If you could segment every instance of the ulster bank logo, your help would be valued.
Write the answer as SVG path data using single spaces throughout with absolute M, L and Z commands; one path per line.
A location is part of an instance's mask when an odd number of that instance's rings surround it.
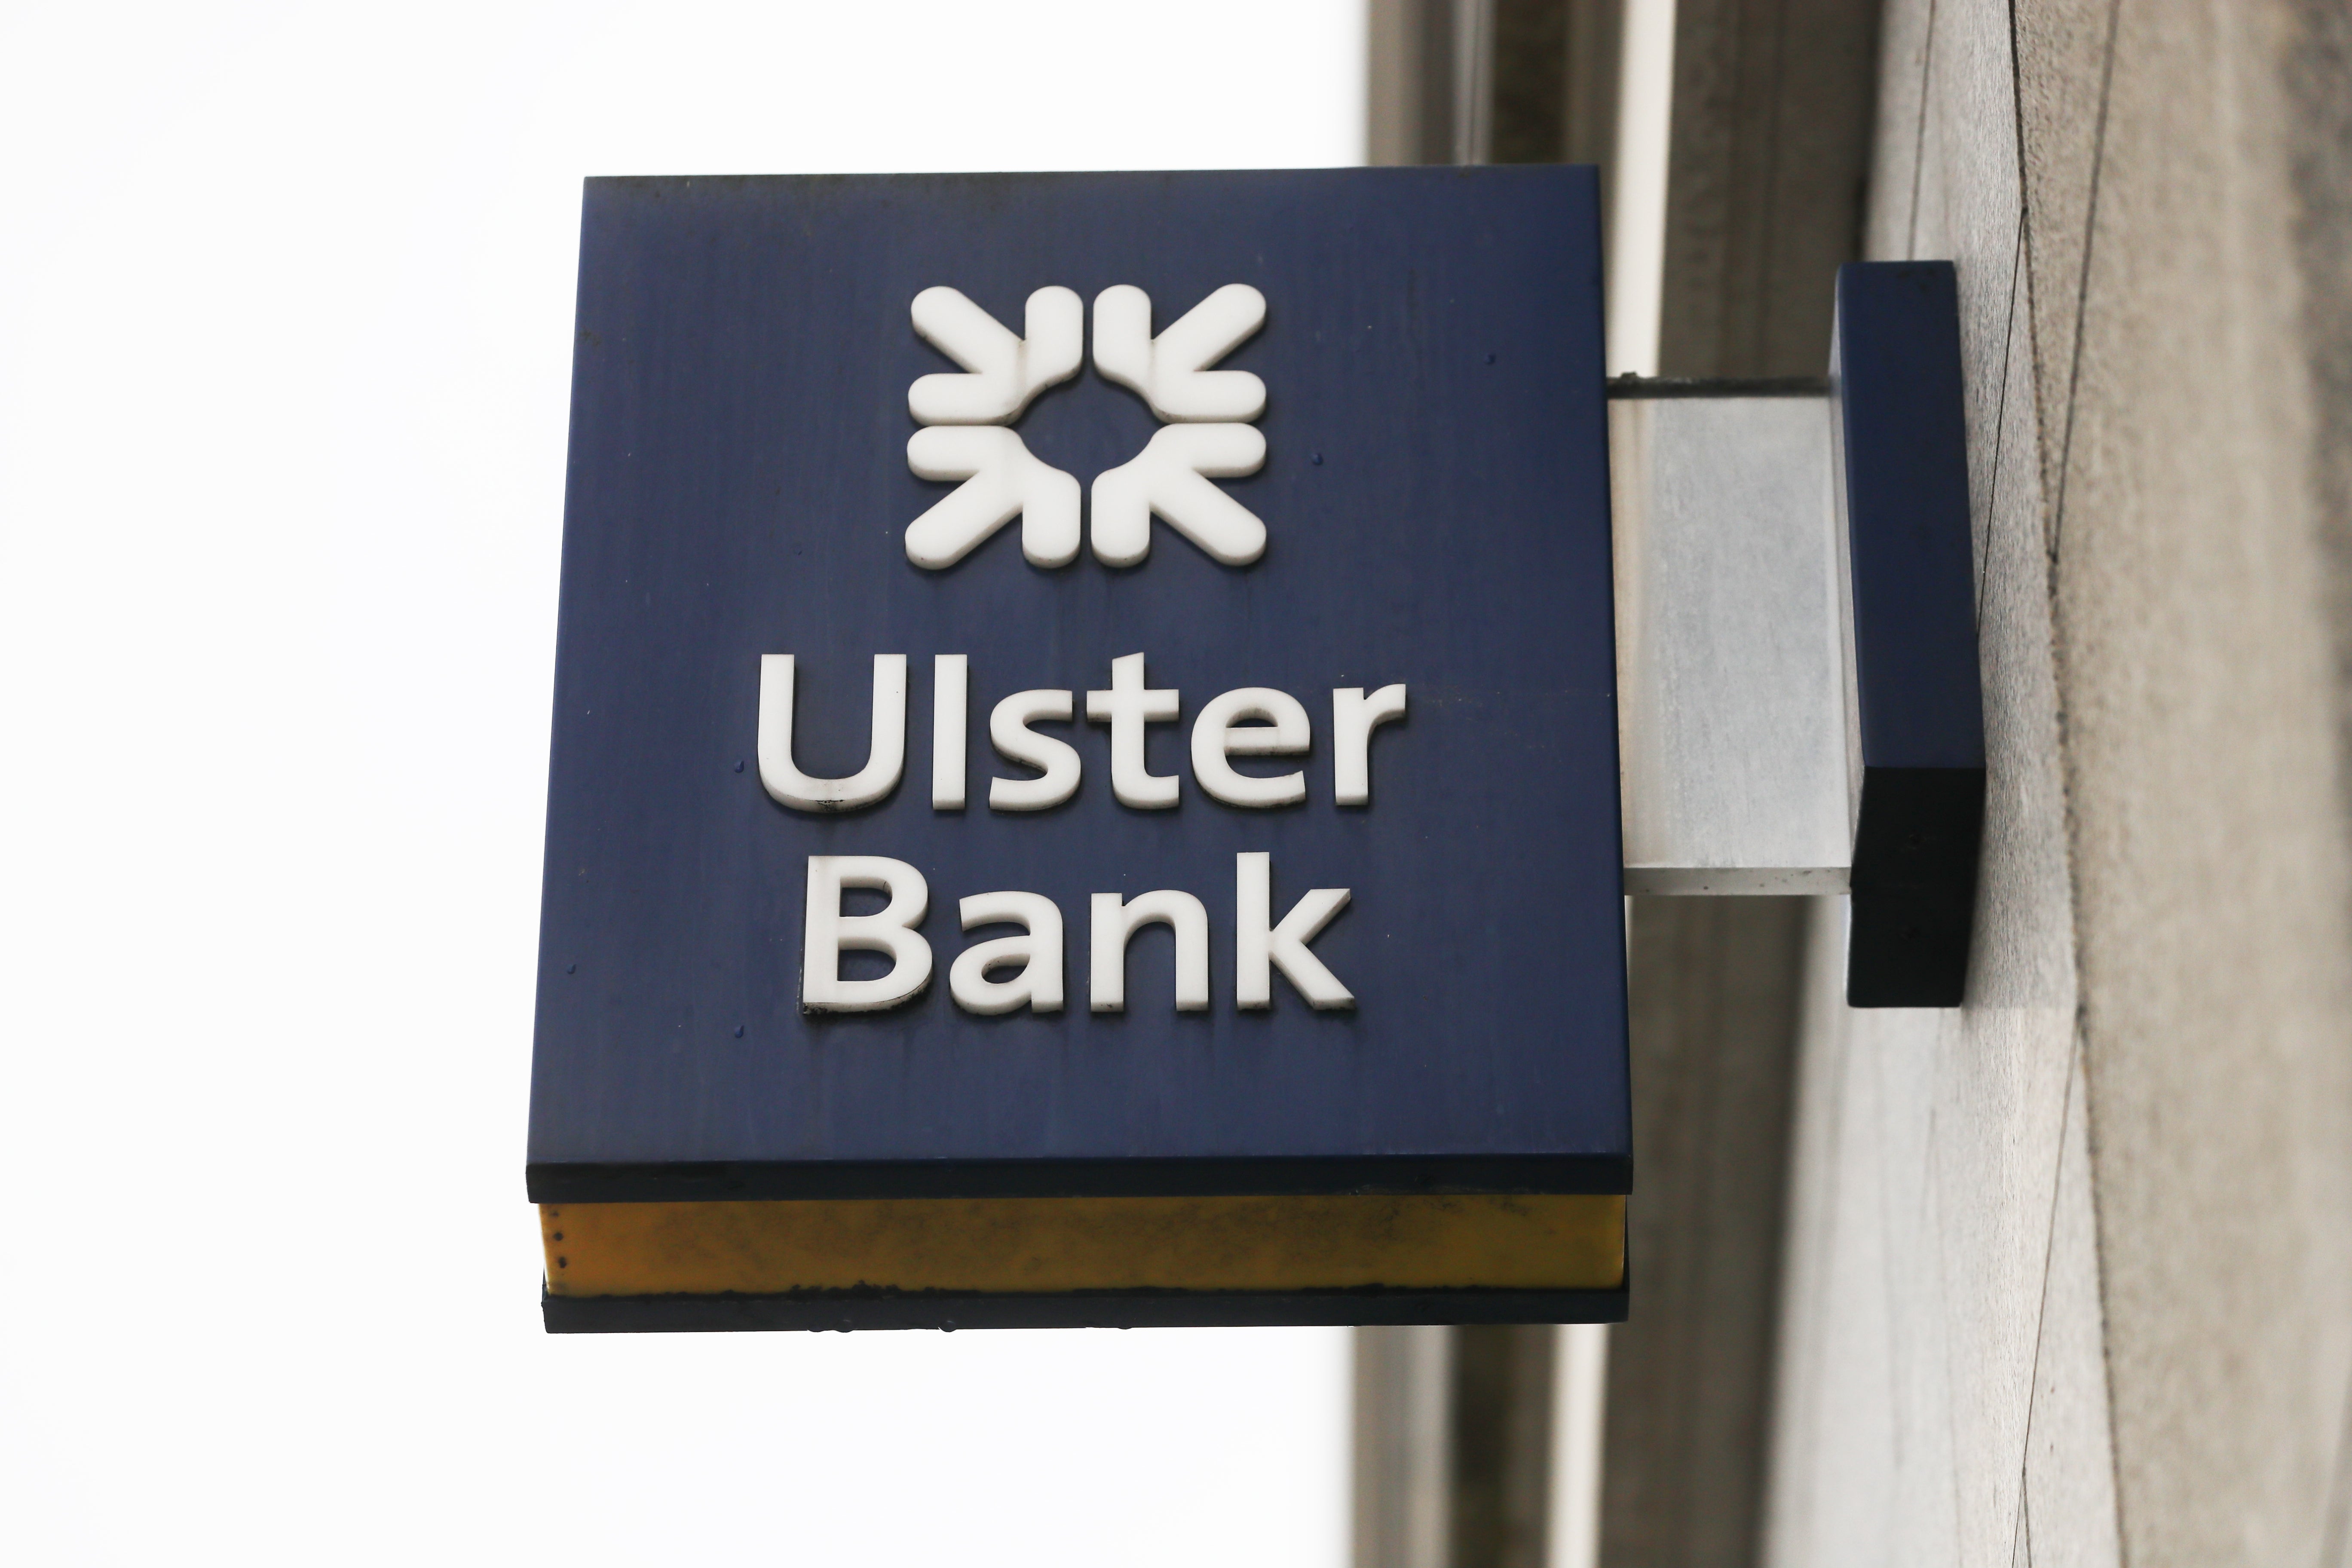
M 932 286 L 915 296 L 910 313 L 916 332 L 965 369 L 920 376 L 908 387 L 908 411 L 922 426 L 908 441 L 908 468 L 922 479 L 962 482 L 908 526 L 904 545 L 909 561 L 929 571 L 950 567 L 1018 516 L 1025 560 L 1041 568 L 1060 568 L 1076 559 L 1082 540 L 1079 479 L 1032 455 L 1014 426 L 1039 392 L 1076 376 L 1083 362 L 1084 304 L 1071 289 L 1049 286 L 1028 296 L 1023 335 L 1017 336 L 955 288 Z M 1094 478 L 1090 500 L 1091 550 L 1099 563 L 1114 567 L 1136 566 L 1150 553 L 1154 515 L 1222 563 L 1245 567 L 1264 554 L 1265 524 L 1212 480 L 1254 474 L 1265 463 L 1265 439 L 1255 425 L 1265 405 L 1265 384 L 1252 373 L 1210 368 L 1260 329 L 1266 303 L 1258 289 L 1238 282 L 1218 289 L 1155 336 L 1150 297 L 1129 284 L 1106 289 L 1094 301 L 1093 357 L 1098 374 L 1139 395 L 1163 425 L 1135 458 Z

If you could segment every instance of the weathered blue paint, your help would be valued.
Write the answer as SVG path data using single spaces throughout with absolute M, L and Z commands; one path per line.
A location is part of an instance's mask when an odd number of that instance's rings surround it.
M 534 1199 L 1469 1188 L 1622 1192 L 1630 1177 L 1609 525 L 1595 178 L 1588 169 L 1470 169 L 1240 174 L 593 180 L 586 192 L 546 858 L 529 1173 Z M 1161 324 L 1234 280 L 1265 291 L 1267 325 L 1224 363 L 1266 379 L 1265 469 L 1228 488 L 1268 524 L 1270 547 L 1251 568 L 1221 567 L 1162 524 L 1141 567 L 1030 568 L 1013 524 L 944 574 L 906 561 L 903 529 L 947 489 L 907 472 L 908 383 L 949 364 L 912 333 L 908 303 L 926 285 L 953 284 L 1015 330 L 1032 289 L 1143 286 Z M 804 859 L 811 853 L 880 853 L 914 863 L 930 881 L 933 987 L 895 1013 L 812 1018 L 797 1009 Z M 986 779 L 1025 775 L 988 747 L 989 708 L 1024 688 L 1106 689 L 1113 657 L 1142 650 L 1185 720 L 1152 729 L 1153 771 L 1183 776 L 1181 808 L 1139 813 L 1112 801 L 1105 727 L 1065 725 L 1087 770 L 1077 799 L 1045 815 L 989 812 Z M 763 795 L 753 753 L 761 654 L 799 657 L 801 765 L 844 775 L 864 762 L 872 655 L 910 655 L 908 773 L 887 802 L 838 817 L 794 814 Z M 1060 1016 L 970 1016 L 945 994 L 958 932 L 956 899 L 1003 888 L 1050 895 L 1066 921 L 1069 1006 Z M 1314 947 L 1360 999 L 1354 1013 L 1312 1013 L 1278 975 L 1269 1015 L 1233 1006 L 1234 853 L 1271 851 L 1277 916 L 1311 886 L 1350 887 L 1355 900 Z M 1306 805 L 1268 813 L 1220 805 L 1190 777 L 1190 719 L 1219 691 L 1260 684 L 1292 692 L 1316 721 Z M 1137 937 L 1124 1016 L 1087 1010 L 1087 895 L 1167 887 L 1198 894 L 1211 913 L 1213 1007 L 1175 1014 L 1166 928 Z M 1157 426 L 1139 399 L 1088 370 L 1042 396 L 1017 426 L 1034 452 L 1086 481 L 1138 451 Z M 1331 801 L 1330 689 L 1405 682 L 1412 716 L 1378 733 L 1370 808 Z M 971 806 L 936 814 L 929 803 L 931 655 L 971 656 Z

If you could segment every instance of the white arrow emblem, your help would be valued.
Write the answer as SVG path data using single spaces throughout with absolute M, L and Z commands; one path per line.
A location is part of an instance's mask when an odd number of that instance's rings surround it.
M 1101 375 L 1139 393 L 1160 419 L 1167 422 L 1226 422 L 1255 420 L 1265 408 L 1264 382 L 1252 373 L 1207 369 L 1256 331 L 1265 318 L 1265 296 L 1252 286 L 1235 283 L 1216 289 L 1155 338 L 1150 332 L 1151 301 L 1145 290 L 1127 284 L 1107 289 L 1095 299 L 1095 365 Z
M 1150 548 L 1150 518 L 1156 514 L 1222 563 L 1242 567 L 1260 558 L 1266 545 L 1266 530 L 1262 521 L 1209 479 L 1245 476 L 1262 468 L 1266 449 L 1264 436 L 1251 424 L 1173 424 L 1158 430 L 1138 458 L 1097 476 L 1092 487 L 1092 550 L 1105 565 L 1126 567 L 1144 561 Z
M 920 291 L 911 303 L 912 322 L 918 333 L 971 374 L 937 373 L 919 377 L 908 388 L 908 410 L 923 425 L 1003 425 L 1016 419 L 1040 390 L 1075 376 L 1082 362 L 1083 303 L 1072 289 L 1056 286 L 1038 289 L 1026 300 L 1025 337 L 1017 337 L 957 289 L 937 285 Z
M 1034 566 L 1055 569 L 1074 560 L 1080 544 L 1080 487 L 1076 478 L 1034 458 L 1015 431 L 990 426 L 943 426 L 917 430 L 908 442 L 909 469 L 924 479 L 965 481 L 910 523 L 905 535 L 906 555 L 918 566 L 937 571 L 954 564 L 1017 514 L 1022 517 L 1023 555 Z
M 1080 544 L 1080 488 L 1076 479 L 1037 459 L 1010 426 L 1042 389 L 1076 375 L 1083 358 L 1084 305 L 1066 287 L 1040 288 L 1026 300 L 1025 336 L 1017 337 L 957 289 L 935 285 L 914 297 L 910 316 L 919 335 L 966 368 L 964 374 L 926 374 L 909 386 L 908 406 L 921 428 L 908 441 L 908 468 L 922 479 L 964 481 L 908 526 L 903 543 L 909 561 L 929 571 L 952 566 L 1018 514 L 1024 558 L 1038 568 L 1059 568 L 1075 558 Z M 1155 514 L 1223 563 L 1246 566 L 1263 555 L 1267 534 L 1263 521 L 1210 480 L 1255 474 L 1265 461 L 1265 439 L 1251 424 L 1265 409 L 1265 386 L 1253 373 L 1209 369 L 1263 326 L 1266 302 L 1258 289 L 1238 282 L 1219 288 L 1155 337 L 1149 294 L 1130 284 L 1107 288 L 1095 300 L 1095 362 L 1103 377 L 1138 392 L 1165 425 L 1133 460 L 1098 475 L 1092 489 L 1094 553 L 1108 566 L 1132 566 L 1148 557 Z

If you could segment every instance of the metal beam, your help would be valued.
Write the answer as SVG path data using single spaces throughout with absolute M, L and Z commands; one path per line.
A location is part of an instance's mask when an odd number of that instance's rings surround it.
M 1611 427 L 1626 889 L 1630 895 L 1843 892 L 1853 844 L 1829 403 L 1818 381 L 1759 384 L 1652 383 L 1612 388 Z

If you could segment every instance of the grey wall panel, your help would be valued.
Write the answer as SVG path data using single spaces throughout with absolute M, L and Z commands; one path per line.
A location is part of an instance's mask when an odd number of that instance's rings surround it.
M 1629 1281 L 1636 1306 L 1612 1333 L 1603 1456 L 1601 1562 L 1604 1563 L 1735 1564 L 1754 1562 L 1760 1509 L 1782 1214 L 1788 1112 L 1807 900 L 1782 897 L 1635 899 L 1629 942 L 1637 1179 L 1628 1213 Z
M 1857 254 L 1870 149 L 1879 0 L 1678 0 L 1660 374 L 1752 376 L 1819 374 L 1827 358 L 1834 268 Z

